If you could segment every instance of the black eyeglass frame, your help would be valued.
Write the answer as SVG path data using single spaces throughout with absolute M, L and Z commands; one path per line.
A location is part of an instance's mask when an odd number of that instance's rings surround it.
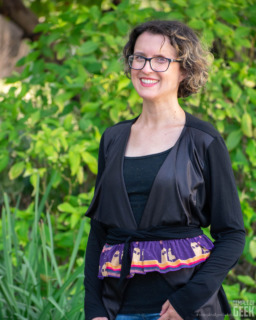
M 168 61 L 168 65 L 166 69 L 167 70 L 162 71 L 158 71 L 153 69 L 151 64 L 151 60 L 155 58 L 158 58 L 156 57 L 147 58 L 141 55 L 127 55 L 127 60 L 130 68 L 136 70 L 142 70 L 145 66 L 147 61 L 149 61 L 150 66 L 153 71 L 156 72 L 165 72 L 167 71 L 169 67 L 171 62 L 182 62 L 182 60 L 166 58 L 167 57 L 161 57 L 167 60 Z M 144 63 L 143 67 L 139 68 L 133 68 L 130 64 L 129 58 L 132 57 L 136 57 L 134 56 L 141 57 L 144 59 Z

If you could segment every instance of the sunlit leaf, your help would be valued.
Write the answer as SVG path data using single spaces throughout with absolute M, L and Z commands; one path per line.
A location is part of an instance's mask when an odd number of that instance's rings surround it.
M 70 151 L 69 152 L 69 161 L 71 170 L 71 174 L 72 176 L 76 175 L 79 169 L 80 163 L 80 154 L 78 152 Z
M 97 173 L 97 169 L 98 165 L 96 158 L 93 157 L 90 153 L 86 151 L 81 153 L 83 160 L 88 166 L 91 171 L 95 174 Z
M 11 180 L 15 179 L 19 176 L 21 175 L 25 168 L 25 163 L 22 161 L 17 163 L 12 166 L 9 172 L 9 177 Z
M 65 202 L 59 205 L 58 206 L 58 210 L 60 210 L 62 212 L 72 213 L 76 213 L 76 208 L 75 208 L 69 203 Z
M 250 276 L 246 275 L 238 275 L 237 277 L 239 281 L 245 284 L 250 286 L 254 286 L 256 284 L 255 280 L 253 280 Z
M 241 127 L 244 134 L 249 137 L 252 137 L 252 121 L 251 117 L 248 113 L 244 113 L 242 117 L 242 121 L 241 122 L 242 126 Z

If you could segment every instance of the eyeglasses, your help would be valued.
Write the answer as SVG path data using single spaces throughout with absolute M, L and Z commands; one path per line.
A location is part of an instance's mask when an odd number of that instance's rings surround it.
M 145 66 L 146 62 L 149 61 L 151 69 L 156 72 L 164 72 L 168 69 L 171 62 L 180 62 L 183 60 L 171 59 L 163 57 L 157 57 L 147 58 L 143 56 L 137 55 L 129 55 L 128 57 L 127 55 L 128 61 L 128 63 L 131 69 L 140 70 L 142 70 Z

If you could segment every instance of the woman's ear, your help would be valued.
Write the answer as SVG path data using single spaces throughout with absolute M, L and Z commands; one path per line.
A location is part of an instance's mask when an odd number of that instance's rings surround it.
M 179 83 L 180 83 L 186 78 L 187 74 L 185 69 L 181 68 L 179 78 Z

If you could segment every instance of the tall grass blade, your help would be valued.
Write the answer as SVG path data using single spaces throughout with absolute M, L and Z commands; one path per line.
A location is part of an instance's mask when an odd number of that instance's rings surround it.
M 15 298 L 14 297 L 12 294 L 12 292 L 10 292 L 9 287 L 5 282 L 0 279 L 0 291 L 1 291 L 3 296 L 5 299 L 6 304 L 5 305 L 9 306 L 10 311 L 14 310 L 13 309 L 17 312 L 18 312 L 18 310 Z
M 81 303 L 76 306 L 71 308 L 71 309 L 67 314 L 66 312 L 66 317 L 70 319 L 73 316 L 79 315 L 80 312 L 80 316 L 83 315 L 83 305 L 84 307 L 83 303 Z
M 58 171 L 54 171 L 51 176 L 51 178 L 49 184 L 48 184 L 41 201 L 40 202 L 38 209 L 39 215 L 43 211 L 45 203 L 48 197 L 53 184 L 56 178 L 57 172 Z
M 48 247 L 46 247 L 48 251 L 51 258 L 51 262 L 53 265 L 53 266 L 56 276 L 59 287 L 63 286 L 62 285 L 62 282 L 58 267 L 55 256 L 53 251 L 52 248 L 51 248 L 47 246 Z
M 41 309 L 42 307 L 41 299 L 38 300 L 34 294 L 33 293 L 33 292 L 28 291 L 20 287 L 14 285 L 13 288 L 14 288 L 16 293 L 21 293 L 22 296 L 26 297 L 30 297 L 31 300 L 38 309 Z
M 79 247 L 81 240 L 84 231 L 85 219 L 82 219 L 78 233 L 77 237 L 73 250 L 70 261 L 69 266 L 66 277 L 67 279 L 69 276 L 75 261 Z
M 50 290 L 50 285 L 48 269 L 47 255 L 46 244 L 46 239 L 45 232 L 44 223 L 42 220 L 40 223 L 40 227 L 39 227 L 41 238 L 42 244 L 43 258 L 44 264 L 45 274 L 47 285 L 47 296 L 49 297 L 51 295 Z
M 5 269 L 7 280 L 10 285 L 13 285 L 12 262 L 11 264 L 11 248 L 12 250 L 11 236 L 10 217 L 10 211 L 8 198 L 6 193 L 4 193 L 4 199 L 5 209 L 3 210 L 2 219 L 2 227 L 3 237 L 4 257 Z
M 14 255 L 16 259 L 18 267 L 19 266 L 21 265 L 21 258 L 19 254 L 19 247 L 17 235 L 15 230 L 15 226 L 16 218 L 17 209 L 19 206 L 20 201 L 21 197 L 19 194 L 18 200 L 14 211 L 14 212 L 11 216 L 11 232 L 13 241 L 14 249 Z
M 28 273 L 28 277 L 29 275 L 32 281 L 32 285 L 35 287 L 37 287 L 38 283 L 37 282 L 36 276 L 33 269 L 32 265 L 31 265 L 29 260 L 25 257 L 25 256 L 24 254 L 23 259 L 24 260 L 26 267 L 27 265 Z
M 6 284 L 5 286 L 4 281 L 0 280 L 0 285 L 1 291 L 11 309 L 17 310 L 16 300 L 15 300 L 14 296 L 14 292 L 12 288 L 11 289 L 11 285 L 13 285 L 13 271 L 11 259 L 11 250 L 12 246 L 11 241 L 11 237 L 10 226 L 6 225 L 8 224 L 7 220 L 10 222 L 10 210 L 9 205 L 8 198 L 6 193 L 4 193 L 4 198 L 5 208 L 3 208 L 2 213 L 2 234 L 3 238 L 4 270 L 4 274 L 6 277 Z M 7 219 L 6 218 L 6 211 L 7 213 Z
M 27 320 L 29 319 L 27 318 L 26 318 L 17 313 L 13 314 L 18 318 L 16 319 Z
M 51 221 L 51 218 L 49 213 L 48 210 L 46 214 L 47 220 L 47 224 L 49 229 L 50 243 L 50 249 L 48 246 L 47 249 L 49 251 L 51 259 L 51 263 L 53 268 L 55 271 L 56 276 L 58 283 L 58 284 L 61 288 L 62 282 L 61 277 L 60 275 L 58 266 L 56 260 L 54 252 L 54 248 L 53 233 Z
M 40 250 L 38 242 L 38 224 L 39 216 L 38 212 L 39 194 L 39 186 L 40 180 L 39 173 L 37 176 L 35 192 L 35 208 L 34 223 L 32 228 L 31 237 L 31 241 L 29 247 L 28 261 L 26 258 L 27 267 L 28 266 L 29 266 L 30 274 L 33 275 L 37 273 L 38 269 L 38 257 L 40 253 Z M 40 296 L 40 286 L 37 286 L 37 294 L 39 298 Z M 28 281 L 25 286 L 27 287 L 30 285 Z M 34 281 L 33 276 L 31 276 L 31 278 L 34 284 Z
M 65 313 L 54 299 L 53 297 L 49 297 L 48 300 L 61 314 L 63 318 L 64 316 L 64 319 L 68 319 L 67 318 L 65 315 Z

